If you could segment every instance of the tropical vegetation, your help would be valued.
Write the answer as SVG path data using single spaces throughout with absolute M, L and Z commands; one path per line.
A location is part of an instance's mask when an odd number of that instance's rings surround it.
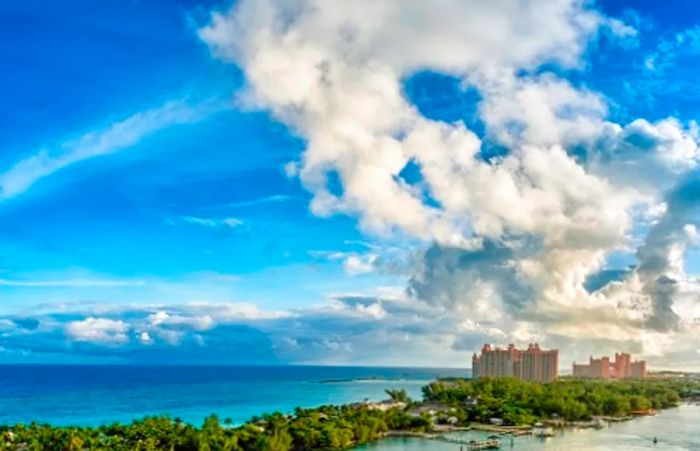
M 425 401 L 438 401 L 455 409 L 460 422 L 488 422 L 493 418 L 498 418 L 511 425 L 529 424 L 544 419 L 558 418 L 568 421 L 586 421 L 595 416 L 621 417 L 654 409 L 658 410 L 678 405 L 684 392 L 693 387 L 699 387 L 700 383 L 675 379 L 647 379 L 605 380 L 561 378 L 551 383 L 545 384 L 508 378 L 485 378 L 476 380 L 443 380 L 434 382 L 422 388 Z
M 293 415 L 271 414 L 256 418 L 241 426 L 234 427 L 224 424 L 214 415 L 208 417 L 200 428 L 166 417 L 149 417 L 127 425 L 115 424 L 97 427 L 57 427 L 36 423 L 1 428 L 2 440 L 0 449 L 48 450 L 134 450 L 263 451 L 328 450 L 346 449 L 358 444 L 376 440 L 389 430 L 407 430 L 424 431 L 430 429 L 431 421 L 426 415 L 415 417 L 398 408 L 383 411 L 365 406 L 324 406 L 312 409 L 296 409 Z

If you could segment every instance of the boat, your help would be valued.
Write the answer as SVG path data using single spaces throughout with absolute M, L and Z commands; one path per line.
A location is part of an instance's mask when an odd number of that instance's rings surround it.
M 533 427 L 531 431 L 531 435 L 538 437 L 554 437 L 554 429 L 550 426 L 546 426 L 542 423 L 538 422 Z
M 497 439 L 490 439 L 477 441 L 475 440 L 470 441 L 467 445 L 467 450 L 470 451 L 488 450 L 497 449 L 501 449 L 501 443 L 500 439 L 496 438 Z

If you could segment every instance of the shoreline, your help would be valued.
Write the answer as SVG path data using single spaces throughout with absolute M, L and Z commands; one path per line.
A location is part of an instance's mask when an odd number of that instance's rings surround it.
M 45 423 L 17 424 L 0 427 L 0 433 L 5 445 L 12 449 L 27 443 L 62 443 L 69 447 L 72 440 L 124 449 L 133 449 L 147 439 L 158 449 L 172 449 L 172 444 L 186 446 L 197 444 L 207 446 L 224 441 L 237 444 L 241 450 L 265 449 L 266 444 L 283 444 L 284 451 L 301 451 L 335 449 L 364 449 L 364 445 L 373 443 L 380 449 L 393 449 L 396 437 L 419 439 L 408 447 L 439 449 L 441 445 L 429 445 L 427 440 L 460 444 L 491 446 L 499 442 L 535 443 L 553 436 L 560 441 L 565 435 L 575 439 L 578 434 L 568 431 L 597 428 L 607 430 L 582 434 L 589 437 L 602 437 L 617 430 L 623 431 L 631 427 L 614 424 L 628 421 L 644 414 L 657 413 L 650 406 L 656 406 L 659 412 L 676 411 L 685 404 L 697 406 L 696 399 L 682 397 L 700 388 L 700 384 L 665 381 L 610 383 L 582 380 L 565 380 L 547 385 L 508 379 L 458 380 L 448 383 L 437 380 L 422 388 L 422 401 L 412 401 L 404 388 L 384 390 L 390 398 L 380 401 L 344 402 L 288 411 L 280 410 L 253 416 L 243 424 L 235 424 L 229 419 L 220 420 L 215 413 L 205 417 L 201 426 L 165 415 L 147 417 L 136 421 L 92 427 L 60 427 Z M 673 419 L 676 414 L 671 413 L 659 422 L 668 425 L 667 417 Z M 693 418 L 699 417 L 697 407 L 692 407 Z M 646 422 L 639 422 L 644 430 Z M 606 412 L 608 416 L 594 414 Z
M 391 430 L 387 432 L 383 438 L 402 437 L 431 439 L 435 436 L 459 432 L 488 432 L 498 435 L 514 437 L 532 435 L 532 425 L 523 425 L 501 426 L 484 423 L 472 423 L 468 426 L 434 425 L 433 429 L 427 432 L 404 430 Z M 694 401 L 683 401 L 677 405 L 660 410 L 655 413 L 646 415 L 630 415 L 617 417 L 613 416 L 598 416 L 589 421 L 582 421 L 564 422 L 555 425 L 547 423 L 547 419 L 542 422 L 555 430 L 600 429 L 608 427 L 612 424 L 627 422 L 651 416 L 660 415 L 670 410 L 676 409 L 683 406 L 700 406 L 700 402 Z M 604 424 L 601 427 L 601 420 Z
M 517 437 L 531 436 L 533 426 L 528 425 L 508 426 L 502 426 L 480 423 L 473 423 L 468 426 L 435 425 L 434 429 L 427 432 L 403 430 L 390 430 L 374 443 L 380 443 L 388 439 L 397 438 L 432 440 L 440 440 L 440 436 L 445 436 L 449 434 L 463 432 L 490 432 L 502 439 Z M 631 415 L 619 417 L 607 416 L 602 416 L 590 421 L 567 422 L 551 427 L 558 431 L 573 431 L 583 429 L 605 429 L 615 424 L 628 422 L 650 416 L 656 416 L 683 406 L 689 406 L 700 407 L 700 401 L 684 401 L 675 406 L 660 410 L 651 415 Z M 598 420 L 604 421 L 605 425 L 600 428 Z

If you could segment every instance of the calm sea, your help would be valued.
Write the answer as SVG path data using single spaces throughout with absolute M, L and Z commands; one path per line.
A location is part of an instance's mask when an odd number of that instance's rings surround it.
M 117 421 L 126 422 L 149 415 L 166 414 L 199 426 L 205 416 L 215 412 L 222 419 L 229 418 L 238 423 L 265 412 L 290 412 L 297 406 L 312 407 L 324 404 L 353 402 L 365 399 L 378 400 L 386 398 L 384 390 L 388 388 L 404 388 L 413 396 L 419 398 L 421 386 L 438 377 L 467 376 L 469 370 L 408 368 L 279 366 L 275 367 L 149 366 L 8 366 L 0 366 L 0 424 L 37 421 L 61 425 L 96 425 Z

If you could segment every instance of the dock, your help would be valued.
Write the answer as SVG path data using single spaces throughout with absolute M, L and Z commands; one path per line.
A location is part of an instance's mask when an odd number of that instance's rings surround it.
M 485 440 L 469 440 L 441 435 L 433 435 L 426 438 L 433 440 L 462 445 L 466 446 L 466 451 L 492 450 L 501 448 L 501 440 L 497 438 L 492 438 Z

